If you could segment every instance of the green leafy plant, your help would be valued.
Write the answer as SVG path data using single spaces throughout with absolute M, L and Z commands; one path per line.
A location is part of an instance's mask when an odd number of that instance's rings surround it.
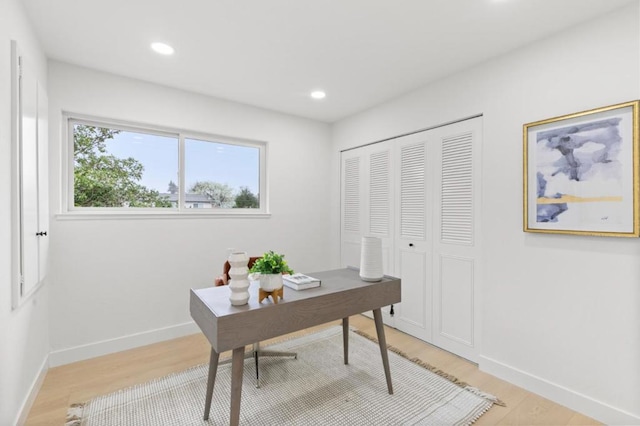
M 293 274 L 294 271 L 290 268 L 284 259 L 284 255 L 276 253 L 273 251 L 268 251 L 260 258 L 256 260 L 250 270 L 251 273 L 270 274 L 277 274 L 281 273 L 286 274 Z
M 79 207 L 171 207 L 172 203 L 156 190 L 150 189 L 140 183 L 144 173 L 144 165 L 133 158 L 119 158 L 108 152 L 107 145 L 121 131 L 100 127 L 81 125 L 76 125 L 73 130 L 74 144 L 74 206 Z

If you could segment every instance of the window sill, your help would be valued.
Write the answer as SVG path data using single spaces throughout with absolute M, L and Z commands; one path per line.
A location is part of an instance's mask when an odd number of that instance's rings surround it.
M 158 219 L 224 219 L 262 219 L 269 218 L 272 214 L 264 212 L 236 212 L 232 213 L 224 212 L 204 212 L 176 211 L 178 210 L 160 212 L 146 211 L 132 212 L 134 211 L 73 211 L 56 214 L 54 219 L 63 221 L 70 220 L 128 220 L 133 219 L 137 220 Z

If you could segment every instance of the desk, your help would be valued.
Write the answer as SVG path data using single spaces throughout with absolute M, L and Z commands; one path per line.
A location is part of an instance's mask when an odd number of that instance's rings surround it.
M 211 350 L 204 419 L 208 420 L 220 353 L 232 349 L 232 374 L 230 424 L 237 426 L 239 422 L 245 345 L 250 344 L 342 318 L 344 355 L 344 363 L 348 365 L 348 317 L 369 310 L 373 311 L 379 345 L 389 394 L 393 393 L 381 311 L 381 307 L 401 302 L 401 280 L 393 277 L 385 277 L 379 282 L 362 282 L 356 269 L 340 269 L 330 271 L 309 273 L 323 282 L 320 287 L 298 291 L 286 288 L 283 300 L 276 304 L 268 300 L 258 303 L 257 286 L 253 283 L 250 289 L 251 294 L 248 305 L 232 306 L 229 301 L 230 289 L 226 286 L 191 290 L 190 301 L 191 315 L 211 344 Z

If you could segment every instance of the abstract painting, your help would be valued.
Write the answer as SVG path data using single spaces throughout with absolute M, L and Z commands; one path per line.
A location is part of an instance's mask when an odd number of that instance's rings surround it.
M 638 114 L 639 100 L 526 124 L 524 126 L 524 231 L 552 233 L 634 237 L 640 236 L 640 225 L 639 221 L 640 201 L 639 187 Z

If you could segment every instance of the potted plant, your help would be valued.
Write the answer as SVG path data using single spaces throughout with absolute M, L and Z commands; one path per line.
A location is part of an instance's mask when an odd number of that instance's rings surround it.
M 282 279 L 282 274 L 292 274 L 293 270 L 288 265 L 284 259 L 284 255 L 276 253 L 273 251 L 268 251 L 260 258 L 256 260 L 250 270 L 250 279 L 259 281 L 261 288 L 265 291 L 273 291 L 282 288 L 283 284 Z

